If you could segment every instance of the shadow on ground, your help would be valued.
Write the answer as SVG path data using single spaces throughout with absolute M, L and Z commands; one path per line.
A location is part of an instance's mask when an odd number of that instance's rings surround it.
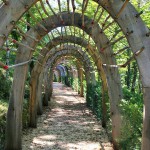
M 50 101 L 51 106 L 45 109 L 45 113 L 38 118 L 38 129 L 28 129 L 25 133 L 23 137 L 23 150 L 33 149 L 34 150 L 38 150 L 42 149 L 47 150 L 103 150 L 112 150 L 112 146 L 109 141 L 104 129 L 101 127 L 101 123 L 96 120 L 92 114 L 86 107 L 85 100 L 77 95 L 77 93 L 59 83 L 54 83 L 54 92 L 51 103 Z

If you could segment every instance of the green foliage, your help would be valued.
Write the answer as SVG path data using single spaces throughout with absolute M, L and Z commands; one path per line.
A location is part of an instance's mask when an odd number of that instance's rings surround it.
M 2 72 L 1 70 L 0 73 L 0 98 L 5 99 L 7 99 L 8 101 L 9 95 L 11 82 L 9 78 L 6 78 Z
M 6 115 L 8 108 L 8 101 L 0 99 L 0 150 L 3 149 L 4 149 L 5 138 L 6 122 Z M 28 127 L 29 121 L 29 104 L 27 100 L 24 100 L 23 107 L 22 121 L 23 129 Z
M 5 134 L 6 124 L 6 114 L 8 106 L 8 104 L 5 100 L 1 99 L 0 100 L 0 149 L 4 149 Z
M 93 96 L 95 91 L 92 85 L 93 84 L 87 84 L 86 97 L 86 101 L 87 105 L 91 110 L 93 106 L 93 101 L 94 97 Z
M 6 115 L 8 108 L 8 101 L 10 92 L 11 82 L 12 84 L 11 79 L 11 77 L 10 79 L 11 75 L 12 75 L 10 71 L 10 76 L 6 77 L 2 71 L 0 71 L 0 149 L 4 149 L 5 134 L 6 124 Z M 29 115 L 29 105 L 27 100 L 24 100 L 23 107 L 23 116 L 22 120 L 23 124 L 23 128 L 24 128 L 28 127 Z M 29 96 L 29 80 L 26 81 L 25 90 L 25 95 L 24 95 L 28 100 Z
M 150 28 L 150 17 L 149 19 L 150 15 L 150 1 L 148 0 L 143 0 L 145 1 L 139 0 L 131 0 L 131 2 L 137 10 L 139 12 L 143 11 L 143 15 L 142 13 L 141 17 L 148 27 Z
M 58 82 L 57 79 L 56 75 L 54 73 L 54 80 L 52 81 L 57 82 Z
M 102 119 L 102 100 L 101 87 L 100 82 L 97 82 L 97 83 L 95 87 L 95 94 L 93 106 L 93 111 L 97 118 L 98 119 Z
M 61 79 L 61 81 L 64 85 L 65 83 L 65 76 L 62 76 Z
M 69 77 L 68 80 L 70 88 L 71 87 L 73 86 L 73 77 Z
M 10 78 L 5 76 L 4 74 L 5 73 L 0 70 L 0 149 L 4 149 L 5 132 L 6 124 L 6 115 L 8 107 L 9 91 L 10 93 L 11 82 Z
M 74 78 L 73 81 L 72 88 L 75 90 L 79 89 L 78 88 L 78 78 Z
M 127 89 L 125 88 L 123 89 L 124 93 L 124 98 L 120 104 L 123 117 L 122 138 L 121 136 L 120 143 L 122 150 L 134 149 L 139 150 L 140 150 L 141 145 L 142 127 L 142 115 L 143 109 L 142 94 L 136 93 L 132 93 Z
M 96 115 L 97 119 L 101 119 L 102 117 L 102 99 L 101 90 L 101 86 L 100 82 L 97 82 L 97 84 L 95 86 L 91 84 L 88 84 L 87 87 L 86 98 L 87 106 L 92 110 L 95 115 Z

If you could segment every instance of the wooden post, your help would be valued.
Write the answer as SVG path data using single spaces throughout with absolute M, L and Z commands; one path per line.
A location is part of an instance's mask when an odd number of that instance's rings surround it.
M 53 90 L 53 71 L 50 71 L 49 82 L 49 94 L 50 98 L 51 98 Z
M 7 114 L 6 134 L 6 144 L 5 149 L 8 150 L 18 150 L 22 149 L 21 134 L 22 136 L 22 110 L 23 104 L 24 86 L 26 77 L 27 67 L 28 69 L 27 65 L 25 65 L 16 68 L 14 74 L 14 78 L 9 101 L 9 106 Z
M 49 79 L 48 68 L 47 66 L 44 70 L 44 80 L 45 90 L 45 94 L 43 100 L 43 104 L 44 106 L 48 106 L 48 102 L 50 98 L 49 95 L 49 88 L 48 90 L 49 84 Z
M 106 104 L 108 100 L 107 101 L 108 95 L 108 90 L 103 81 L 102 82 L 102 127 L 105 128 L 107 123 L 107 116 L 106 118 L 107 114 L 107 105 Z
M 21 141 L 22 129 L 22 111 L 24 95 L 24 89 L 27 72 L 28 66 L 28 64 L 25 64 L 21 66 L 17 66 L 14 70 L 14 78 L 11 91 L 10 93 L 9 106 L 7 114 L 6 133 L 6 145 L 5 149 L 8 150 L 18 150 L 22 149 Z M 20 53 L 17 53 L 16 60 L 16 64 L 22 63 L 27 61 L 31 59 L 32 53 L 31 49 L 29 49 L 23 46 L 19 46 L 18 51 L 20 51 Z M 35 46 L 36 42 L 30 39 L 30 40 L 24 41 L 21 43 L 25 43 L 28 41 L 28 46 L 33 47 Z M 38 33 L 34 33 L 35 37 L 40 38 L 39 34 Z M 31 30 L 30 32 L 31 34 L 35 31 Z
M 83 68 L 80 68 L 80 96 L 83 97 L 84 96 L 84 92 L 83 81 Z
M 150 126 L 150 110 L 149 112 L 150 106 L 150 87 L 143 87 L 144 101 L 144 106 L 143 121 L 143 126 L 142 141 L 142 148 L 140 149 L 145 150 L 146 150 L 150 149 L 150 135 L 149 137 L 150 133 L 150 128 L 149 130 Z
M 116 16 L 117 19 L 121 14 L 125 8 L 129 1 L 130 0 L 125 0 L 125 1 L 121 8 Z
M 37 113 L 38 115 L 42 115 L 43 111 L 43 107 L 42 94 L 42 90 L 43 76 L 43 70 L 40 74 L 38 81 L 38 85 L 36 94 L 37 96 L 36 95 L 38 104 L 37 109 Z
M 30 113 L 30 121 L 29 123 L 30 127 L 36 128 L 37 126 L 37 101 L 36 97 L 37 99 L 36 95 L 38 87 L 38 83 L 39 75 L 35 73 L 35 74 L 31 76 L 30 87 L 30 106 L 29 104 L 30 109 L 29 107 Z
M 119 149 L 118 141 L 119 141 L 121 134 L 121 124 L 122 126 L 121 113 L 119 107 L 120 102 L 122 98 L 122 93 L 121 84 L 119 84 L 120 82 L 120 75 L 118 73 L 118 68 L 105 68 L 105 71 L 108 77 L 107 76 L 107 81 L 109 85 L 108 88 L 109 92 L 110 104 L 110 112 L 112 123 L 112 134 L 114 147 L 115 149 Z

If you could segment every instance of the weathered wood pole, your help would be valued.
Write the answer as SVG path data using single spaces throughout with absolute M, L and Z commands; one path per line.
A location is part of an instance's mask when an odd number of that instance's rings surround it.
M 150 148 L 150 89 L 149 87 L 145 88 L 147 87 L 143 88 L 144 100 L 144 106 L 143 121 L 143 125 L 142 140 L 142 150 L 149 150 Z
M 80 96 L 83 97 L 84 96 L 84 92 L 83 79 L 83 68 L 80 68 Z
M 48 68 L 45 68 L 44 74 L 44 78 L 45 90 L 45 99 L 44 97 L 43 102 L 44 106 L 48 106 L 48 101 L 50 100 L 49 91 L 49 76 L 48 69 L 50 68 L 46 67 Z
M 38 85 L 36 94 L 37 96 L 36 95 L 38 104 L 37 109 L 37 113 L 38 115 L 42 115 L 43 113 L 43 105 L 42 96 L 42 92 L 43 88 L 42 90 L 43 78 L 43 70 L 40 74 L 38 82 Z
M 39 73 L 38 75 L 35 71 L 34 74 L 35 72 L 34 76 L 33 74 L 31 75 L 30 88 L 30 104 L 29 102 L 30 106 L 29 104 L 30 115 L 30 119 L 29 123 L 30 127 L 36 128 L 37 126 L 37 99 L 36 95 L 37 96 L 36 94 L 38 90 L 38 85 Z
M 21 137 L 22 133 L 22 112 L 23 102 L 24 88 L 25 82 L 24 82 L 26 78 L 27 65 L 22 66 L 18 67 L 15 70 L 13 83 L 11 91 L 11 93 L 9 101 L 9 106 L 7 114 L 6 132 L 6 142 L 5 149 L 8 150 L 20 150 L 22 147 Z

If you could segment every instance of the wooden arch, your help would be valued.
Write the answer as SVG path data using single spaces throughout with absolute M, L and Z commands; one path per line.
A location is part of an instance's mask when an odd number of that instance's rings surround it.
M 76 59 L 75 64 L 76 68 L 78 72 L 78 78 L 80 81 L 80 86 L 79 84 L 80 88 L 80 91 L 77 92 L 79 93 L 82 98 L 83 96 L 83 90 L 84 92 L 83 85 L 83 73 L 86 77 L 85 71 L 83 67 L 82 61 L 81 63 L 80 60 Z M 53 66 L 51 70 L 53 70 L 53 68 L 56 68 L 54 67 L 60 63 L 60 59 L 62 58 L 57 58 L 56 60 L 55 58 L 55 63 L 52 64 L 52 66 Z M 73 77 L 73 72 L 72 67 L 69 67 L 70 69 L 70 71 L 68 71 L 69 76 L 72 77 Z M 65 56 L 64 55 L 65 59 L 69 60 L 73 60 L 71 59 L 76 57 L 69 55 L 71 56 L 67 55 L 69 56 Z M 66 64 L 64 64 L 67 68 L 68 70 L 68 65 L 67 67 Z M 51 86 L 52 84 L 52 78 L 51 80 Z M 52 85 L 50 88 L 52 89 Z M 50 92 L 52 93 L 51 89 Z M 51 78 L 51 73 L 50 76 Z
M 84 54 L 84 51 L 81 50 L 77 51 L 78 47 L 70 46 L 67 47 L 63 48 L 60 48 L 59 52 L 58 50 L 56 50 L 52 53 L 54 54 L 49 55 L 49 59 L 47 68 L 54 68 L 49 70 L 53 71 L 52 70 L 54 69 L 55 65 L 53 65 L 55 60 L 63 56 L 73 55 L 74 56 L 79 60 L 82 65 L 83 63 L 84 68 L 86 72 L 86 77 L 87 83 L 93 82 L 94 85 L 95 80 L 94 76 L 88 71 L 92 71 L 93 73 L 92 65 L 87 55 Z M 36 127 L 37 125 L 36 119 L 38 118 L 36 116 L 37 112 L 36 108 L 37 104 L 37 100 L 38 82 L 39 76 L 40 74 L 33 70 L 31 77 L 31 83 L 30 81 L 31 90 L 30 109 L 30 126 L 32 127 Z M 50 87 L 49 89 L 48 87 L 47 93 L 49 93 L 48 91 L 50 91 Z M 83 62 L 82 60 L 87 60 Z M 69 49 L 69 50 L 66 49 L 70 48 Z M 41 72 L 43 70 L 39 71 Z
M 73 56 L 70 52 L 73 50 L 76 50 L 74 49 L 73 49 L 70 51 L 64 49 L 64 50 L 62 49 L 61 51 L 63 52 L 61 56 L 59 53 L 60 52 L 56 52 L 53 56 L 52 59 L 54 59 L 50 61 L 51 63 L 50 67 L 52 71 L 53 71 L 55 67 L 59 62 L 59 60 L 62 56 L 62 55 L 66 57 L 67 55 L 67 57 L 71 56 L 77 59 L 76 62 L 76 67 L 78 71 L 78 78 L 80 81 L 84 81 L 83 80 L 83 73 L 85 76 L 87 87 L 92 85 L 95 86 L 95 74 L 91 63 L 90 61 L 86 59 L 87 62 L 83 62 L 82 60 L 83 60 L 85 55 L 83 50 L 83 52 L 82 52 L 83 54 L 80 54 L 81 57 L 82 55 L 82 59 L 74 55 L 76 54 L 73 54 Z M 83 96 L 83 83 L 82 82 L 80 83 L 81 89 L 82 90 L 78 93 L 82 94 L 80 95 Z M 51 79 L 50 80 L 52 86 L 52 78 L 50 75 Z M 79 55 L 79 53 L 77 51 L 77 55 Z M 49 90 L 49 91 L 53 92 L 50 90 Z M 54 57 L 55 55 L 55 59 Z M 91 65 L 89 65 L 90 63 Z
M 112 128 L 112 134 L 114 138 L 112 139 L 116 139 L 120 136 L 121 120 L 121 116 L 119 110 L 119 106 L 118 104 L 122 97 L 121 93 L 121 89 L 120 78 L 117 68 L 106 68 L 108 67 L 104 68 L 107 75 L 107 79 L 108 85 L 112 85 L 108 87 L 109 90 L 110 100 L 112 104 L 111 111 L 112 117 L 111 115 L 113 127 Z M 83 30 L 89 34 L 93 33 L 92 34 L 93 40 L 94 40 L 99 50 L 108 40 L 104 33 L 98 34 L 101 30 L 99 26 L 95 23 L 93 28 L 91 28 L 91 20 L 87 17 L 85 15 L 86 28 Z M 20 46 L 18 50 L 21 52 L 17 55 L 16 62 L 19 63 L 23 61 L 27 61 L 32 55 L 32 53 L 31 48 L 23 47 L 25 46 Z M 63 20 L 65 20 L 65 25 L 70 26 L 68 25 L 73 25 L 82 28 L 80 14 L 76 13 L 74 14 L 76 19 L 74 23 L 74 25 L 71 20 L 72 16 L 72 14 L 64 13 L 62 15 Z M 61 20 L 56 19 L 55 16 L 51 16 L 39 24 L 41 24 L 49 31 L 55 28 L 51 25 L 51 21 L 55 22 L 56 27 L 62 26 Z M 40 40 L 46 33 L 42 27 L 38 25 L 34 27 L 35 28 L 28 31 L 28 35 L 34 36 L 36 39 Z M 113 53 L 110 47 L 108 47 L 103 54 L 101 52 L 101 56 L 103 63 L 110 64 L 116 64 L 114 58 L 109 56 Z M 25 80 L 25 77 L 27 66 L 26 66 L 15 68 L 14 79 L 19 76 L 21 75 L 21 79 L 23 77 Z M 30 47 L 35 48 L 35 47 L 38 42 L 27 37 L 27 38 L 21 43 L 26 44 Z M 11 95 L 10 99 L 15 99 L 16 101 L 20 100 L 21 96 L 23 93 L 22 86 L 20 88 L 21 92 L 17 93 L 18 96 L 12 97 L 15 95 Z M 18 81 L 20 85 L 24 85 L 24 80 L 17 80 Z M 15 85 L 17 83 L 12 83 Z M 21 72 L 21 74 L 17 73 Z M 16 80 L 14 80 L 14 82 L 16 82 Z
M 105 95 L 107 94 L 108 90 L 107 86 L 106 77 L 104 70 L 102 66 L 102 64 L 101 60 L 97 51 L 95 51 L 94 47 L 91 45 L 84 39 L 80 37 L 75 37 L 71 35 L 69 37 L 69 35 L 67 36 L 63 36 L 63 38 L 60 36 L 55 38 L 48 43 L 47 42 L 46 48 L 44 48 L 42 49 L 40 54 L 38 58 L 38 63 L 36 63 L 35 68 L 34 66 L 33 73 L 35 73 L 37 75 L 40 70 L 40 69 L 42 66 L 40 64 L 44 65 L 47 59 L 47 57 L 49 57 L 50 56 L 46 54 L 50 53 L 51 54 L 53 50 L 56 51 L 54 50 L 56 49 L 51 49 L 56 46 L 61 42 L 62 44 L 65 43 L 69 42 L 70 43 L 74 43 L 75 40 L 76 42 L 76 44 L 80 45 L 84 48 L 86 49 L 86 50 L 89 54 L 97 67 L 97 70 L 101 78 L 102 82 L 102 91 L 103 107 L 106 108 L 106 97 Z M 103 128 L 104 127 L 106 127 L 106 116 L 104 115 L 102 121 Z M 105 112 L 102 113 L 105 114 L 107 113 Z

